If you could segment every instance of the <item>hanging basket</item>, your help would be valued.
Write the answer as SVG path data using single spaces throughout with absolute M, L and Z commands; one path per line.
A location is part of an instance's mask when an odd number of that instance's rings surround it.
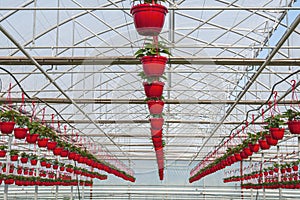
M 237 161 L 241 161 L 242 159 L 241 155 L 239 154 L 241 153 L 235 153 L 234 155 Z
M 248 145 L 251 151 L 256 153 L 257 152 L 259 151 L 259 146 L 260 148 L 259 144 L 255 144 L 249 143 L 249 145 Z
M 37 141 L 39 147 L 47 147 L 47 144 L 49 139 L 47 138 L 38 138 Z
M 133 16 L 134 24 L 137 31 L 140 35 L 145 36 L 155 36 L 159 35 L 161 31 L 164 24 L 165 18 L 165 16 L 168 11 L 166 7 L 159 4 L 138 4 L 140 5 L 133 6 L 130 11 L 130 12 Z
M 162 96 L 164 85 L 164 83 L 159 81 L 154 81 L 151 83 L 143 82 L 144 89 L 145 93 L 148 98 L 160 98 Z
M 164 122 L 164 119 L 162 118 L 150 118 L 149 121 L 150 119 L 150 124 L 152 129 L 157 130 L 161 130 Z
M 165 103 L 161 100 L 151 100 L 147 101 L 149 112 L 150 110 L 150 114 L 161 114 L 163 110 L 164 104 Z
M 293 121 L 289 121 L 287 122 L 289 130 L 292 134 L 300 134 L 300 120 L 291 120 Z
M 151 131 L 151 136 L 154 137 L 162 138 L 162 133 L 163 129 L 155 130 L 157 129 L 150 129 Z
M 64 149 L 60 147 L 56 147 L 53 151 L 53 154 L 56 155 L 60 155 L 62 150 Z
M 165 70 L 165 67 L 168 59 L 166 57 L 162 56 L 143 56 L 141 59 L 142 64 L 144 73 L 148 77 L 159 77 L 163 75 Z
M 250 150 L 251 149 L 247 147 L 243 149 L 244 152 L 247 157 L 252 155 L 254 153 Z
M 56 148 L 57 144 L 57 142 L 53 141 L 48 141 L 47 145 L 47 149 L 50 150 L 54 150 Z
M 266 140 L 259 140 L 259 144 L 261 149 L 264 150 L 271 148 L 270 147 L 270 146 L 267 142 Z
M 12 155 L 10 158 L 11 161 L 17 161 L 18 159 L 18 155 Z
M 27 135 L 28 129 L 26 128 L 15 128 L 14 131 L 14 137 L 17 139 L 25 139 Z
M 160 137 L 152 137 L 152 141 L 155 148 L 157 149 L 158 148 L 162 148 L 162 138 Z
M 271 135 L 267 135 L 265 136 L 266 138 L 267 143 L 271 146 L 273 146 L 277 145 L 278 142 L 279 141 L 271 137 Z
M 15 124 L 16 123 L 12 121 L 9 121 L 5 122 L 1 122 L 1 126 L 0 127 L 2 134 L 11 134 L 13 132 Z
M 24 164 L 28 162 L 28 157 L 21 157 L 20 161 L 22 161 L 20 162 Z
M 0 158 L 2 158 L 6 156 L 6 152 L 8 151 L 5 150 L 0 150 Z
M 272 138 L 276 140 L 281 140 L 284 136 L 284 128 L 270 128 L 269 131 Z
M 26 138 L 26 142 L 31 144 L 35 144 L 39 135 L 40 134 L 27 134 Z

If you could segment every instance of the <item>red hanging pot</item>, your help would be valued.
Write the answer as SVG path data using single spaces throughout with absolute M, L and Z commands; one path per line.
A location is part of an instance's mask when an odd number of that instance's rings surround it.
M 164 104 L 165 103 L 161 100 L 151 100 L 147 101 L 149 112 L 150 110 L 150 114 L 161 114 L 163 110 Z
M 160 130 L 152 129 L 151 127 L 150 131 L 151 129 L 151 136 L 154 137 L 162 138 L 162 133 L 163 129 L 158 129 Z
M 15 128 L 14 131 L 14 137 L 17 139 L 25 139 L 27 134 L 28 130 L 27 128 Z
M 53 141 L 48 141 L 47 144 L 47 149 L 50 150 L 54 150 L 56 148 L 57 142 Z
M 60 166 L 59 170 L 62 171 L 66 170 L 65 169 L 65 167 L 64 166 Z
M 277 145 L 278 142 L 279 141 L 271 137 L 271 135 L 266 135 L 265 138 L 266 136 L 266 140 L 269 145 L 273 146 Z
M 69 152 L 68 150 L 63 149 L 60 154 L 62 158 L 63 157 L 67 157 Z
M 47 163 L 46 161 L 41 161 L 40 164 L 42 167 L 46 167 Z
M 158 56 L 143 56 L 141 59 L 141 60 L 143 66 L 143 70 L 146 76 L 149 77 L 158 77 L 162 76 L 165 70 L 165 67 L 168 59 L 166 57 L 157 55 Z
M 31 165 L 37 165 L 37 160 L 30 160 Z
M 240 154 L 242 159 L 247 159 L 248 157 L 243 150 Z
M 259 146 L 260 148 L 259 144 L 255 144 L 249 143 L 249 145 L 248 145 L 251 151 L 254 152 L 258 152 L 259 150 Z
M 281 140 L 284 136 L 284 128 L 270 128 L 269 131 L 272 138 L 276 140 Z
M 293 121 L 289 121 L 287 122 L 289 130 L 292 134 L 300 134 L 300 120 L 291 120 Z
M 53 154 L 56 155 L 60 155 L 62 150 L 64 149 L 60 147 L 56 147 L 53 151 Z
M 267 142 L 266 140 L 259 140 L 259 144 L 261 149 L 263 150 L 271 148 L 270 147 L 270 146 Z
M 133 16 L 134 24 L 137 31 L 140 35 L 145 36 L 155 36 L 159 35 L 161 31 L 164 24 L 165 18 L 165 16 L 168 11 L 166 7 L 159 4 L 138 4 L 140 5 L 133 6 L 130 11 L 130 12 Z
M 164 119 L 162 118 L 150 118 L 150 124 L 152 129 L 157 130 L 161 130 L 164 122 Z
M 154 81 L 151 83 L 143 82 L 144 89 L 145 93 L 148 98 L 160 98 L 162 95 L 163 91 L 164 83 L 159 81 Z
M 21 157 L 20 161 L 22 162 L 20 163 L 24 163 L 24 164 L 28 162 L 28 157 Z
M 69 152 L 68 157 L 70 160 L 75 158 L 76 154 L 75 152 Z
M 6 122 L 2 122 L 0 128 L 1 132 L 4 134 L 11 134 L 13 132 L 15 124 L 16 123 L 12 121 L 8 121 Z
M 13 155 L 9 158 L 11 158 L 11 161 L 17 161 L 18 159 L 18 155 Z
M 5 182 L 3 183 L 8 184 L 13 184 L 14 183 L 14 179 L 7 179 L 3 181 Z
M 293 171 L 298 171 L 298 167 L 299 166 L 295 165 L 292 167 Z
M 6 152 L 8 151 L 5 150 L 0 150 L 0 158 L 2 158 L 6 156 Z
M 239 154 L 241 153 L 235 153 L 234 155 L 237 161 L 241 161 L 242 159 L 241 155 Z
M 46 168 L 51 168 L 51 163 L 46 163 Z
M 58 165 L 54 165 L 51 167 L 55 170 L 59 169 L 58 168 Z
M 35 144 L 39 135 L 37 134 L 27 134 L 26 138 L 26 142 L 31 144 Z
M 38 146 L 41 147 L 47 147 L 47 144 L 49 139 L 47 138 L 39 138 L 37 139 L 38 143 Z
M 161 138 L 157 137 L 152 137 L 152 141 L 155 148 L 161 148 L 162 146 L 162 138 L 160 137 Z
M 252 155 L 254 153 L 249 149 L 251 148 L 246 148 L 248 147 L 244 148 L 243 150 L 247 157 Z

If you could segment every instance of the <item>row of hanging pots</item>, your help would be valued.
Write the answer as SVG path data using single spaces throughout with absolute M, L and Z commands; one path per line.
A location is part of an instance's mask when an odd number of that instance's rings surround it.
M 87 151 L 83 151 L 79 148 L 74 146 L 66 141 L 61 140 L 57 137 L 57 133 L 52 128 L 45 126 L 40 123 L 36 121 L 30 120 L 27 116 L 23 115 L 18 112 L 11 109 L 12 110 L 0 111 L 0 117 L 2 121 L 0 124 L 0 129 L 2 134 L 9 135 L 13 134 L 15 138 L 20 140 L 25 139 L 26 142 L 30 144 L 37 144 L 41 148 L 46 148 L 52 151 L 54 155 L 64 157 L 68 157 L 69 160 L 73 160 L 79 163 L 83 163 L 89 166 L 95 167 L 100 164 L 109 166 L 107 172 L 111 173 L 110 171 L 115 169 L 114 167 L 105 162 L 100 161 Z M 123 172 L 117 176 L 121 178 L 128 181 L 135 181 L 135 178 L 130 175 Z M 6 155 L 6 151 L 0 148 L 0 157 L 4 157 Z M 18 155 L 11 155 L 11 161 L 18 161 Z M 21 158 L 21 162 L 25 162 L 25 158 Z M 116 168 L 115 170 L 122 172 Z M 15 129 L 15 124 L 17 126 Z M 22 128 L 27 127 L 29 128 Z

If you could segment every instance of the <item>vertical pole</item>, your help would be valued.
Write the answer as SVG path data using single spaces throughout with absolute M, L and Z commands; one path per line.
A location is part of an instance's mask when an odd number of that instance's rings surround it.
M 82 186 L 82 200 L 85 200 L 85 193 L 84 188 L 85 190 L 84 183 Z
M 70 199 L 71 200 L 73 200 L 73 186 L 71 186 Z
M 264 153 L 262 153 L 262 162 L 261 160 L 262 164 L 262 169 L 264 169 Z M 263 200 L 267 199 L 266 198 L 265 193 L 265 187 L 263 187 Z M 265 178 L 264 173 L 262 179 L 262 185 L 265 181 Z
M 280 157 L 279 156 L 280 152 L 280 148 L 281 147 L 277 146 L 277 162 L 279 166 L 280 164 Z M 281 181 L 281 172 L 279 169 L 278 174 L 278 183 L 282 182 Z M 282 190 L 283 189 L 279 188 L 279 199 L 281 199 L 282 195 Z
M 7 154 L 9 154 L 11 150 L 12 136 L 7 136 L 9 137 L 8 140 L 8 149 L 7 153 L 6 166 L 6 175 L 8 175 L 9 169 L 9 163 L 11 163 L 10 156 Z M 4 189 L 4 200 L 8 200 L 8 184 L 5 184 Z

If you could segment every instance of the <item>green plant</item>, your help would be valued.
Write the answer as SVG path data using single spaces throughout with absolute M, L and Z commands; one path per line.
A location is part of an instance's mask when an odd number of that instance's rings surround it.
M 15 111 L 13 110 L 7 110 L 1 113 L 1 121 L 5 122 L 10 121 L 15 121 L 15 117 L 19 114 Z
M 248 139 L 250 143 L 254 145 L 255 144 L 256 144 L 260 136 L 259 134 L 247 133 L 248 135 Z
M 270 133 L 267 131 L 259 131 L 261 132 L 257 132 L 258 137 L 262 139 L 264 139 L 266 138 L 264 137 Z
M 32 160 L 37 160 L 38 158 L 38 156 L 34 154 L 31 153 L 29 156 L 29 159 Z
M 19 151 L 17 150 L 10 150 L 10 156 L 17 155 L 19 154 Z
M 266 119 L 265 122 L 269 123 L 267 124 L 268 125 L 264 127 L 267 129 L 274 128 L 281 128 L 282 126 L 283 124 L 284 126 L 285 121 L 284 123 L 283 116 L 279 114 L 278 115 L 272 116 Z
M 141 79 L 145 80 L 146 82 L 150 84 L 155 81 L 159 81 L 161 79 L 167 80 L 168 79 L 164 76 L 154 77 L 150 77 L 146 76 L 144 72 L 143 71 L 139 73 L 138 76 L 142 78 Z
M 300 112 L 290 109 L 287 110 L 287 111 L 283 113 L 283 117 L 289 118 L 288 119 L 289 121 L 296 120 L 300 120 Z
M 1 145 L 0 148 L 0 150 L 6 150 L 8 147 L 5 145 Z
M 25 128 L 29 123 L 29 118 L 25 116 L 21 115 L 16 115 L 15 117 L 17 126 L 21 128 Z
M 163 54 L 170 55 L 172 55 L 171 54 L 167 48 L 160 42 L 156 43 L 158 44 L 148 43 L 146 43 L 144 47 L 136 51 L 134 55 L 135 55 L 136 58 L 140 58 L 144 56 L 155 56 Z
M 29 132 L 31 135 L 34 134 L 39 134 L 40 128 L 40 123 L 35 121 L 28 123 L 28 126 Z
M 29 158 L 30 155 L 25 153 L 26 152 L 22 152 L 21 155 L 22 158 Z

